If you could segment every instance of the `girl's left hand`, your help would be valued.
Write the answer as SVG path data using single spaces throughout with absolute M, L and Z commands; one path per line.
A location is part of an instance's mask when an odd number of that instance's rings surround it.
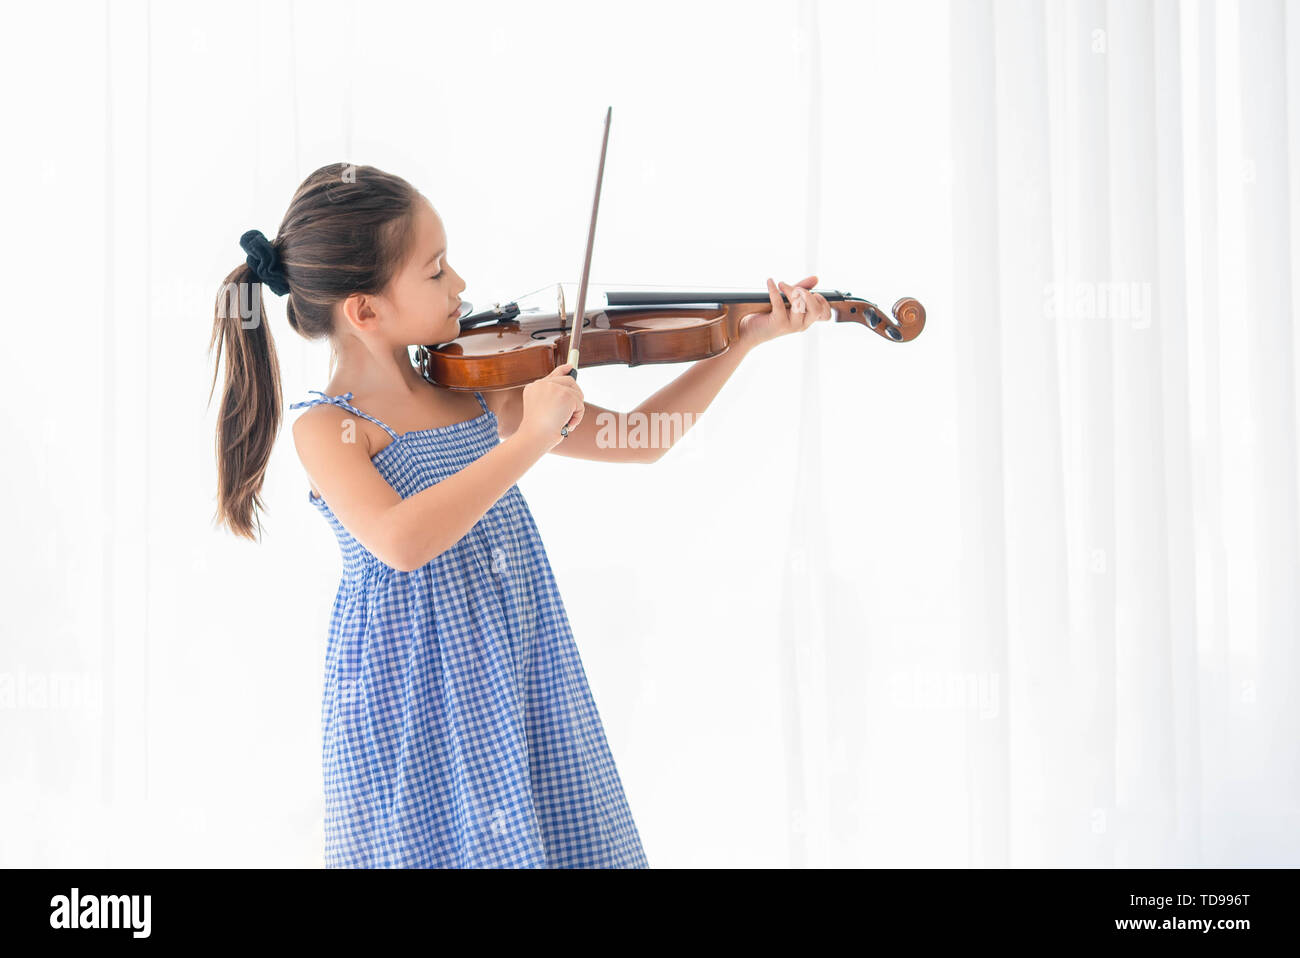
M 750 347 L 780 336 L 808 329 L 813 323 L 831 319 L 832 311 L 828 302 L 821 294 L 808 292 L 817 284 L 817 276 L 812 275 L 794 285 L 768 280 L 768 288 L 772 309 L 763 312 L 747 314 L 740 320 L 738 340 L 743 347 Z M 788 309 L 782 298 L 782 293 L 791 301 Z

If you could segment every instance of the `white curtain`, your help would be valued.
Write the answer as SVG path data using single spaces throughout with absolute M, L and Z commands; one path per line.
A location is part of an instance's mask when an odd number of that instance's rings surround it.
M 215 473 L 206 348 L 215 294 L 250 227 L 273 236 L 296 184 L 326 162 L 368 162 L 409 178 L 439 209 L 469 301 L 484 304 L 578 277 L 605 106 L 614 108 L 592 279 L 596 282 L 760 288 L 769 274 L 890 303 L 911 294 L 928 307 L 926 332 L 902 346 L 845 323 L 765 344 L 744 362 L 699 424 L 654 467 L 612 466 L 548 456 L 520 482 L 542 531 L 651 866 L 893 866 L 1300 864 L 1298 545 L 1295 295 L 1300 99 L 1300 7 L 1277 0 L 1139 0 L 579 4 L 229 3 L 209 7 L 124 1 L 19 6 L 8 12 L 9 52 L 0 62 L 10 179 L 0 196 L 11 297 L 3 373 L 9 408 L 0 701 L 0 865 L 321 865 L 320 702 L 325 635 L 341 563 L 285 430 L 267 475 L 268 536 L 254 545 L 212 528 Z M 295 337 L 277 300 L 270 307 L 288 404 L 327 382 L 328 348 Z M 584 370 L 580 383 L 591 402 L 629 410 L 682 368 Z

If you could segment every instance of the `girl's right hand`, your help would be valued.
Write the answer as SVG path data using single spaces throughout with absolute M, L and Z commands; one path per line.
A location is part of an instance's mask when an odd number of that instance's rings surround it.
M 562 441 L 561 428 L 566 427 L 571 432 L 582 420 L 585 409 L 583 394 L 575 379 L 568 374 L 573 363 L 566 363 L 557 367 L 549 374 L 526 385 L 523 390 L 523 409 L 519 428 L 546 437 L 553 437 L 551 447 Z

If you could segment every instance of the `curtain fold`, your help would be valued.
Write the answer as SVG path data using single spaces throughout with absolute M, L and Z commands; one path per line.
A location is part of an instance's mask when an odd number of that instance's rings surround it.
M 1277 0 L 1240 3 L 1241 113 L 1246 273 L 1240 328 L 1248 344 L 1248 366 L 1251 384 L 1249 450 L 1254 461 L 1252 495 L 1255 534 L 1257 635 L 1253 667 L 1243 678 L 1251 708 L 1243 730 L 1254 729 L 1244 756 L 1254 760 L 1243 771 L 1246 777 L 1261 780 L 1254 810 L 1266 820 L 1281 814 L 1300 822 L 1300 738 L 1291 688 L 1300 671 L 1300 543 L 1297 513 L 1295 346 L 1291 240 L 1292 230 L 1291 172 L 1288 99 L 1288 19 L 1298 15 L 1294 7 Z
M 957 341 L 963 449 L 962 550 L 1006 563 L 974 573 L 962 563 L 967 660 L 1001 644 L 1009 681 L 1006 744 L 970 719 L 972 863 L 1131 865 L 1295 861 L 1296 706 L 1280 688 L 1296 675 L 1296 410 L 1293 329 L 1288 68 L 1284 39 L 1295 15 L 1280 3 L 1078 2 L 953 4 L 954 291 L 971 326 Z M 989 611 L 1006 603 L 1005 633 Z M 1000 363 L 989 355 L 994 334 L 1002 338 Z M 1005 520 L 986 519 L 999 497 Z M 978 835 L 1004 836 L 1004 842 L 991 849 Z M 997 407 L 985 375 L 1001 388 Z M 1246 427 L 1240 441 L 1223 424 Z

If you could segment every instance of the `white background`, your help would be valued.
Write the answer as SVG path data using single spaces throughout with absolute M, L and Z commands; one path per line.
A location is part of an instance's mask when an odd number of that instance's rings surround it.
M 542 531 L 651 866 L 1300 864 L 1297 458 L 1295 307 L 1300 8 L 1274 0 L 1077 2 L 237 3 L 211 5 L 120 2 L 12 6 L 0 72 L 8 179 L 0 194 L 8 293 L 3 371 L 7 423 L 0 671 L 0 865 L 322 865 L 319 711 L 325 636 L 341 563 L 333 536 L 313 507 L 286 428 L 266 476 L 267 537 L 253 545 L 214 528 L 214 423 L 206 352 L 215 295 L 247 228 L 273 234 L 297 183 L 326 162 L 370 163 L 408 178 L 442 214 L 467 301 L 483 304 L 579 277 L 604 108 L 614 106 L 592 277 L 595 283 L 761 287 L 806 276 L 886 305 L 912 294 L 929 310 L 924 335 L 902 346 L 845 323 L 765 344 L 741 366 L 699 424 L 653 468 L 546 458 L 520 482 Z M 287 405 L 328 381 L 328 346 L 298 339 L 270 298 Z M 580 383 L 591 402 L 629 410 L 682 367 L 585 370 Z

